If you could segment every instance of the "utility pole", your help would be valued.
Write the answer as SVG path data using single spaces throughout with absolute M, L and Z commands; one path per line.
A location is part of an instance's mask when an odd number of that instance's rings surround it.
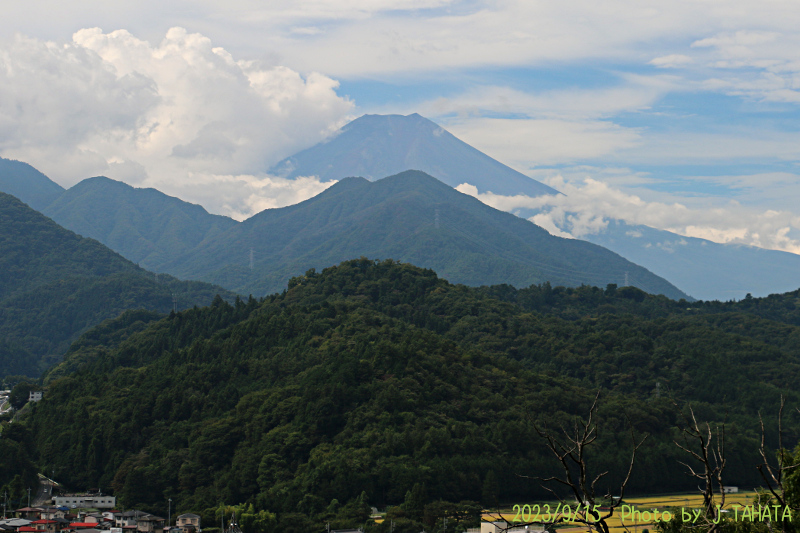
M 628 271 L 625 271 L 624 286 L 629 286 L 628 273 Z
M 30 495 L 31 489 L 29 488 L 27 489 L 28 495 L 28 507 L 30 507 Z
M 168 529 L 171 528 L 171 498 L 169 498 L 168 501 Z

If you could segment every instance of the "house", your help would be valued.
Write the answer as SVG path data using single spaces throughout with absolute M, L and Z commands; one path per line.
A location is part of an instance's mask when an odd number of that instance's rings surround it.
M 43 509 L 36 507 L 23 507 L 15 511 L 18 518 L 22 518 L 30 520 L 35 520 L 39 519 Z
M 115 527 L 122 528 L 129 527 L 135 529 L 138 519 L 149 515 L 146 512 L 137 510 L 131 510 L 129 511 L 114 513 L 114 523 Z
M 43 395 L 43 391 L 30 391 L 29 394 L 29 402 L 36 402 L 41 401 Z
M 154 533 L 155 531 L 163 529 L 166 521 L 164 518 L 159 517 L 152 515 L 148 515 L 138 519 L 136 524 L 138 532 L 145 533 Z
M 30 526 L 36 527 L 42 531 L 54 533 L 60 530 L 59 524 L 56 520 L 42 519 L 32 521 Z
M 24 527 L 31 527 L 31 520 L 24 518 L 10 518 L 5 520 L 0 520 L 0 522 L 3 526 L 3 530 L 19 531 L 19 528 Z
M 176 526 L 180 529 L 182 533 L 194 533 L 200 530 L 200 525 L 201 523 L 199 515 L 192 513 L 185 513 L 178 516 L 176 522 Z
M 53 520 L 58 519 L 63 519 L 67 513 L 65 511 L 57 507 L 51 506 L 42 507 L 42 510 L 39 516 L 43 519 Z

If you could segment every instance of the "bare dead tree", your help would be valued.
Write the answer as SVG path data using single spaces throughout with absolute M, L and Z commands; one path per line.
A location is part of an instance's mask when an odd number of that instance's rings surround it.
M 765 444 L 765 439 L 766 433 L 763 420 L 759 412 L 759 417 L 761 432 L 761 440 L 759 448 L 759 452 L 763 461 L 757 468 L 761 476 L 764 480 L 769 491 L 780 507 L 785 508 L 789 508 L 795 511 L 799 510 L 796 505 L 792 505 L 784 489 L 784 477 L 786 473 L 800 466 L 800 464 L 789 465 L 788 451 L 783 447 L 783 437 L 782 418 L 785 405 L 785 399 L 782 395 L 778 416 L 778 461 L 776 466 L 772 466 L 767 456 Z
M 622 503 L 626 487 L 631 477 L 636 458 L 636 454 L 648 435 L 638 440 L 629 419 L 632 444 L 632 449 L 628 468 L 619 490 L 619 499 L 611 499 L 609 506 L 600 509 L 597 496 L 597 484 L 609 471 L 603 471 L 591 479 L 588 470 L 586 451 L 598 438 L 598 426 L 595 420 L 600 396 L 599 390 L 591 406 L 586 420 L 576 419 L 570 432 L 561 426 L 560 432 L 553 432 L 546 425 L 541 427 L 534 423 L 534 428 L 561 465 L 563 474 L 546 478 L 535 478 L 543 483 L 543 487 L 554 495 L 560 503 L 559 508 L 563 505 L 571 511 L 565 516 L 566 510 L 559 516 L 554 517 L 554 522 L 570 521 L 582 524 L 599 533 L 609 533 L 608 520 Z M 558 493 L 546 484 L 557 484 L 567 489 L 574 499 L 575 513 L 571 512 L 572 506 Z
M 711 425 L 707 422 L 703 426 L 697 422 L 694 411 L 689 406 L 689 415 L 681 411 L 687 423 L 686 427 L 681 428 L 684 444 L 674 441 L 679 448 L 701 463 L 701 469 L 696 470 L 687 463 L 679 462 L 688 468 L 690 475 L 700 480 L 702 484 L 698 487 L 703 497 L 704 515 L 704 523 L 700 527 L 706 527 L 709 533 L 713 533 L 719 530 L 720 518 L 719 514 L 725 503 L 725 495 L 723 486 L 722 475 L 726 462 L 725 455 L 725 425 L 717 426 L 716 431 L 712 430 Z M 717 504 L 717 491 L 719 500 Z

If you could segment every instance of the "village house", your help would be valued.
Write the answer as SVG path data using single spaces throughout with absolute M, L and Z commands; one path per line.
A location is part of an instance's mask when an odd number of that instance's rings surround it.
M 139 518 L 136 523 L 137 529 L 140 533 L 153 533 L 158 530 L 162 530 L 165 524 L 166 520 L 163 518 L 152 515 L 147 515 L 147 516 Z
M 200 516 L 196 514 L 192 513 L 185 513 L 178 516 L 176 522 L 176 526 L 180 529 L 182 533 L 195 533 L 200 531 Z
M 56 520 L 42 519 L 31 521 L 31 526 L 39 528 L 41 531 L 45 531 L 50 533 L 54 533 L 60 530 L 59 524 Z
M 150 515 L 144 511 L 134 510 L 119 512 L 114 513 L 114 526 L 120 528 L 131 528 L 136 529 L 138 519 L 148 516 Z
M 24 507 L 16 510 L 15 512 L 18 518 L 22 518 L 30 520 L 36 520 L 40 518 L 40 515 L 43 510 L 42 508 L 34 507 Z

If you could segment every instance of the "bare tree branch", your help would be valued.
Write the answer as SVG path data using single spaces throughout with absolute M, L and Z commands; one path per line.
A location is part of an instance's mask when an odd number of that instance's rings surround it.
M 599 533 L 609 533 L 608 519 L 614 514 L 615 509 L 621 505 L 625 490 L 630 479 L 638 450 L 647 438 L 647 433 L 638 441 L 631 422 L 628 418 L 631 433 L 632 447 L 631 456 L 627 472 L 621 484 L 619 499 L 611 498 L 610 506 L 601 512 L 597 503 L 596 485 L 609 471 L 604 471 L 589 480 L 586 451 L 597 440 L 599 433 L 596 417 L 600 395 L 599 390 L 590 408 L 586 420 L 574 420 L 571 432 L 561 428 L 563 442 L 558 440 L 547 427 L 534 424 L 534 428 L 561 465 L 563 475 L 539 478 L 545 488 L 553 494 L 564 505 L 569 505 L 553 489 L 543 484 L 555 482 L 564 487 L 568 488 L 579 509 L 583 508 L 582 514 L 577 513 L 570 517 L 572 522 L 580 523 Z

